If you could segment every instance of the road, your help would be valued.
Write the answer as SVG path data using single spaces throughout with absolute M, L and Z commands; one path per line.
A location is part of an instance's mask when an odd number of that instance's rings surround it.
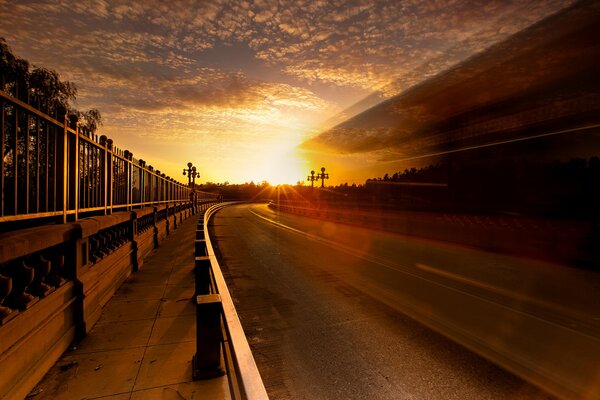
M 597 297 L 600 287 L 597 273 L 530 260 L 498 255 L 438 242 L 413 239 L 384 232 L 274 212 L 263 204 L 227 207 L 215 215 L 211 230 L 216 242 L 216 250 L 259 369 L 272 399 L 549 399 L 550 395 L 465 348 L 470 348 L 553 392 L 568 397 L 599 398 L 600 314 Z

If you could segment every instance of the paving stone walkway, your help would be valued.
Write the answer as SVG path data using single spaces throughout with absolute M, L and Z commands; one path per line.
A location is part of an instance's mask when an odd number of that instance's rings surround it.
M 195 351 L 195 309 L 191 300 L 194 290 L 194 242 L 196 225 L 198 220 L 197 214 L 183 222 L 145 261 L 141 270 L 130 277 L 107 304 L 100 319 L 88 336 L 70 350 L 66 352 L 31 393 L 28 399 L 109 399 L 113 400 L 140 399 L 222 399 L 229 398 L 227 378 L 223 377 L 205 381 L 192 381 L 191 359 Z

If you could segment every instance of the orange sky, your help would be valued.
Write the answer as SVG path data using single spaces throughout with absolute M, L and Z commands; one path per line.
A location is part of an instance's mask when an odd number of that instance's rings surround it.
M 109 135 L 120 149 L 127 149 L 174 178 L 184 181 L 181 169 L 191 160 L 201 173 L 201 181 L 238 182 L 269 180 L 273 184 L 305 179 L 310 170 L 326 166 L 331 175 L 330 183 L 363 182 L 379 161 L 368 156 L 307 152 L 296 147 L 329 127 L 448 68 L 573 2 L 569 0 L 530 1 L 526 0 L 468 1 L 273 1 L 174 1 L 147 0 L 143 2 L 60 0 L 55 2 L 19 1 L 0 1 L 0 33 L 15 53 L 36 65 L 54 69 L 79 87 L 78 109 L 99 108 L 105 122 L 99 133 Z

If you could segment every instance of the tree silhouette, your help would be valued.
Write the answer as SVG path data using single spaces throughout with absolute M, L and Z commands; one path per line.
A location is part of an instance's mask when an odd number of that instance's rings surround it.
M 66 114 L 77 116 L 82 121 L 81 126 L 89 133 L 95 132 L 102 123 L 101 113 L 96 109 L 91 109 L 85 112 L 81 112 L 72 107 L 70 103 L 76 100 L 77 90 L 76 85 L 68 81 L 62 81 L 56 71 L 41 67 L 35 67 L 31 70 L 29 62 L 13 54 L 5 39 L 0 37 L 0 90 L 5 92 L 56 118 Z
M 99 110 L 95 109 L 91 109 L 86 112 L 78 112 L 77 114 L 79 118 L 81 128 L 82 127 L 89 132 L 94 133 L 98 128 L 98 127 L 102 125 L 102 118 Z
M 35 104 L 37 99 L 38 107 L 52 111 L 59 109 L 63 109 L 69 111 L 69 102 L 76 100 L 77 89 L 75 85 L 68 81 L 63 82 L 55 71 L 44 68 L 35 68 L 28 76 L 27 84 L 29 89 L 30 101 Z

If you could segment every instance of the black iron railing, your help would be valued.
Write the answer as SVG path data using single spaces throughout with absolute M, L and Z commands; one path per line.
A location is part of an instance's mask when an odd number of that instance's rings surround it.
M 55 119 L 0 90 L 0 146 L 3 158 L 0 168 L 0 184 L 2 193 L 0 208 L 0 222 L 46 217 L 57 217 L 64 222 L 76 220 L 85 215 L 111 214 L 115 210 L 125 210 L 159 204 L 189 201 L 191 188 L 186 185 L 176 181 L 150 166 L 144 161 L 135 159 L 130 151 L 116 148 L 111 139 L 90 132 L 78 126 L 76 119 L 64 115 Z

